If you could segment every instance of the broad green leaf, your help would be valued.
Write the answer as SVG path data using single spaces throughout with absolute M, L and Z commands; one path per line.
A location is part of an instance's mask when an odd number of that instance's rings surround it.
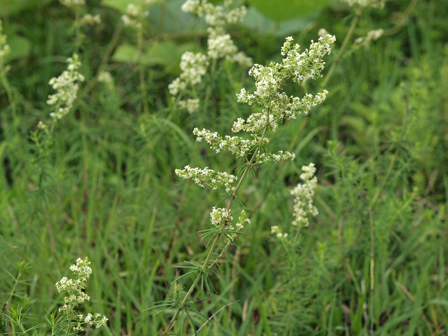
M 261 13 L 254 7 L 250 7 L 247 14 L 242 23 L 245 26 L 253 31 L 263 35 L 270 35 L 279 36 L 283 37 L 289 35 L 302 29 L 311 22 L 313 18 L 310 16 L 306 18 L 302 18 L 290 20 L 282 22 L 275 22 Z
M 169 0 L 164 4 L 165 8 L 162 9 L 163 4 L 156 6 L 150 11 L 149 20 L 153 26 L 158 28 L 162 19 L 163 25 L 163 32 L 174 32 L 178 34 L 183 34 L 190 35 L 193 33 L 203 33 L 205 34 L 207 26 L 203 19 L 199 19 L 194 15 L 190 13 L 186 13 L 181 10 L 181 7 L 185 0 Z
M 31 44 L 29 40 L 23 37 L 16 35 L 11 35 L 13 36 L 8 36 L 8 38 L 7 42 L 11 49 L 11 51 L 7 56 L 7 61 L 8 61 L 21 58 L 29 54 L 31 48 Z
M 179 65 L 181 57 L 184 52 L 189 51 L 195 52 L 199 49 L 197 44 L 193 43 L 187 43 L 180 45 L 168 40 L 169 41 L 158 42 L 154 43 L 149 47 L 145 53 L 145 55 L 150 65 L 163 65 L 166 71 L 170 73 L 174 73 L 179 72 Z
M 314 13 L 322 8 L 328 4 L 329 0 L 280 0 L 252 0 L 251 5 L 255 6 L 259 11 L 267 17 L 277 22 L 281 22 L 295 18 L 304 17 Z
M 193 43 L 189 43 L 178 45 L 171 41 L 165 41 L 161 42 L 154 42 L 148 49 L 144 51 L 143 55 L 139 59 L 137 47 L 127 44 L 123 44 L 118 47 L 112 59 L 119 62 L 141 64 L 148 65 L 162 65 L 167 72 L 173 73 L 178 72 L 178 68 L 182 54 L 186 51 L 194 51 L 198 49 L 197 45 Z
M 144 64 L 145 64 L 144 60 L 142 59 L 139 60 L 137 47 L 133 45 L 127 44 L 121 44 L 117 49 L 114 54 L 112 58 L 115 61 L 127 63 L 136 63 L 139 61 Z
M 123 13 L 125 13 L 128 4 L 132 3 L 136 4 L 136 1 L 132 0 L 103 0 L 101 4 L 104 6 L 107 6 L 115 9 Z
M 132 3 L 137 5 L 139 2 L 139 0 L 103 0 L 101 4 L 104 6 L 107 6 L 115 9 L 125 14 L 127 6 Z

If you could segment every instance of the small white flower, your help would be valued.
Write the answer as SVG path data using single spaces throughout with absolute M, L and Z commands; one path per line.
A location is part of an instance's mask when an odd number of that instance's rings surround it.
M 83 5 L 85 5 L 85 0 L 59 0 L 61 4 L 67 7 L 71 8 Z
M 55 111 L 50 113 L 50 115 L 54 120 L 61 119 L 64 115 L 68 114 L 74 103 L 77 97 L 77 93 L 79 88 L 78 82 L 84 81 L 84 77 L 78 71 L 81 64 L 78 59 L 78 55 L 74 54 L 71 58 L 67 59 L 68 64 L 68 70 L 64 71 L 59 77 L 52 78 L 49 83 L 56 92 L 55 94 L 49 96 L 46 104 L 55 106 Z
M 294 216 L 295 218 L 291 225 L 302 227 L 309 226 L 308 215 L 317 216 L 318 212 L 317 208 L 313 204 L 314 189 L 316 188 L 317 184 L 317 178 L 313 177 L 316 170 L 314 163 L 311 163 L 307 166 L 303 166 L 302 169 L 303 172 L 300 177 L 304 182 L 304 184 L 298 184 L 291 192 L 292 195 L 295 196 L 294 203 Z
M 223 172 L 217 172 L 207 167 L 203 169 L 196 168 L 192 168 L 188 165 L 182 170 L 176 169 L 175 171 L 176 175 L 185 179 L 193 179 L 195 183 L 202 187 L 206 185 L 213 189 L 217 189 L 219 187 L 224 186 L 227 192 L 234 191 L 235 187 L 231 184 L 238 179 L 236 176 Z
M 384 5 L 386 0 L 341 0 L 346 3 L 350 6 L 371 7 L 384 8 Z
M 78 23 L 80 26 L 87 25 L 92 25 L 99 24 L 101 23 L 101 19 L 100 15 L 97 15 L 93 16 L 90 14 L 86 14 L 81 18 L 80 18 Z
M 377 40 L 382 36 L 384 31 L 381 29 L 377 29 L 379 30 L 373 30 L 369 32 L 368 32 L 366 36 L 357 38 L 354 42 L 354 48 L 359 48 L 361 47 L 365 49 L 369 49 L 372 42 Z

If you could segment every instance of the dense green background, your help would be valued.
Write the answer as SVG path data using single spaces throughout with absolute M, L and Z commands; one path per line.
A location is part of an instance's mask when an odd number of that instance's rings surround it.
M 198 290 L 194 296 L 199 310 L 209 316 L 228 303 L 238 301 L 216 315 L 213 322 L 201 331 L 201 335 L 367 335 L 373 325 L 373 335 L 444 335 L 448 327 L 448 228 L 447 224 L 448 180 L 448 5 L 445 0 L 388 1 L 384 10 L 365 10 L 350 42 L 372 30 L 382 28 L 387 33 L 367 50 L 357 50 L 332 63 L 354 17 L 353 10 L 335 1 L 320 1 L 317 9 L 291 0 L 291 7 L 271 6 L 273 1 L 254 0 L 245 23 L 230 30 L 236 44 L 259 64 L 281 60 L 279 51 L 286 35 L 292 35 L 305 48 L 322 27 L 338 38 L 334 51 L 327 59 L 328 66 L 335 64 L 334 72 L 325 88 L 331 93 L 325 102 L 307 116 L 283 125 L 272 137 L 273 149 L 287 149 L 291 144 L 297 158 L 277 173 L 278 165 L 263 165 L 243 187 L 241 194 L 252 220 L 239 241 L 239 249 L 231 248 L 219 278 L 213 277 L 217 294 L 211 297 Z M 39 120 L 48 120 L 47 96 L 53 92 L 47 82 L 66 68 L 65 60 L 74 51 L 73 13 L 55 1 L 1 1 L 0 12 L 12 51 L 8 78 L 14 94 L 14 113 L 3 86 L 0 86 L 0 267 L 0 302 L 8 298 L 13 283 L 7 272 L 16 273 L 15 261 L 24 260 L 30 264 L 10 305 L 28 308 L 27 327 L 43 321 L 43 315 L 60 307 L 62 299 L 54 286 L 78 257 L 89 256 L 94 272 L 87 291 L 92 298 L 88 310 L 108 315 L 108 327 L 89 331 L 89 335 L 156 335 L 169 319 L 170 313 L 154 316 L 146 309 L 165 299 L 180 265 L 189 260 L 202 261 L 205 247 L 197 232 L 209 227 L 208 212 L 219 200 L 219 194 L 176 177 L 173 170 L 188 165 L 233 172 L 240 164 L 227 154 L 215 154 L 194 139 L 191 129 L 205 127 L 228 134 L 233 120 L 250 113 L 249 107 L 236 103 L 235 94 L 243 85 L 251 90 L 254 81 L 233 64 L 221 64 L 216 78 L 206 79 L 203 85 L 213 88 L 208 111 L 190 115 L 172 109 L 166 86 L 179 74 L 178 62 L 183 51 L 204 49 L 206 45 L 205 23 L 179 10 L 183 0 L 171 0 L 152 7 L 144 37 L 144 57 L 137 59 L 135 33 L 119 23 L 124 1 L 87 1 L 86 12 L 102 15 L 102 24 L 87 29 L 80 55 L 85 81 L 75 110 L 57 126 L 50 162 L 40 162 L 30 136 Z M 292 218 L 292 199 L 288 191 L 299 182 L 300 167 L 315 161 L 319 180 L 315 201 L 320 213 L 305 230 L 298 232 L 290 225 Z M 112 72 L 115 84 L 112 89 L 98 83 L 95 78 L 100 68 Z M 286 89 L 297 95 L 319 91 L 321 80 L 302 87 L 291 86 Z M 290 243 L 284 245 L 269 233 L 273 224 L 290 233 Z M 148 95 L 142 95 L 138 72 L 143 69 Z M 197 327 L 205 321 L 193 313 Z M 372 243 L 374 252 L 374 269 L 371 275 Z M 144 113 L 143 100 L 148 100 L 149 111 Z M 175 332 L 182 334 L 180 322 Z M 192 335 L 190 326 L 183 330 Z

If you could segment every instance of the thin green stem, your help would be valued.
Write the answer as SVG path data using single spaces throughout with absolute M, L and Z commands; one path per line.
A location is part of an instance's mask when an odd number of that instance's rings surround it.
M 166 328 L 161 335 L 166 336 L 174 324 L 177 317 L 186 304 L 194 289 L 199 280 L 208 267 L 208 264 L 213 253 L 215 249 L 219 239 L 221 235 L 219 234 L 213 238 L 212 244 L 210 248 L 206 258 L 202 265 L 201 269 L 199 273 L 196 277 L 193 283 L 186 294 L 178 309 Z M 229 203 L 226 208 L 227 211 L 231 208 L 232 204 L 246 177 L 254 162 L 259 151 L 259 147 L 257 147 L 252 155 L 250 160 L 247 165 L 233 193 Z M 268 110 L 266 123 L 261 139 L 265 138 L 269 125 L 269 108 Z
M 11 108 L 12 111 L 14 116 L 16 115 L 16 111 L 15 102 L 12 92 L 12 91 L 6 76 L 6 72 L 4 69 L 4 65 L 2 64 L 0 65 L 2 68 L 0 69 L 1 73 L 0 73 L 2 84 L 6 91 Z
M 138 44 L 137 49 L 138 47 L 139 67 L 139 71 L 140 89 L 142 97 L 144 113 L 147 114 L 149 111 L 147 96 L 146 82 L 145 81 L 144 68 L 142 63 L 143 49 L 143 34 L 142 29 L 139 29 L 138 34 Z M 143 21 L 141 24 L 142 24 L 143 27 Z
M 206 113 L 207 112 L 208 104 L 211 92 L 213 79 L 214 75 L 216 69 L 217 59 L 213 59 L 213 61 L 210 73 L 210 77 L 211 81 L 210 85 L 207 86 L 205 98 L 204 107 L 204 113 Z
M 14 279 L 14 284 L 10 294 L 6 302 L 10 302 L 13 296 L 18 283 L 21 276 L 21 272 L 18 272 L 16 279 Z
M 358 23 L 361 15 L 362 13 L 360 10 L 358 13 L 357 11 L 355 18 L 354 18 L 347 34 L 345 38 L 341 47 L 336 55 L 334 60 L 330 68 L 330 69 L 321 85 L 321 87 L 325 87 L 326 86 L 334 71 L 335 67 L 340 60 L 346 47 L 347 47 L 349 41 L 354 31 L 354 30 Z

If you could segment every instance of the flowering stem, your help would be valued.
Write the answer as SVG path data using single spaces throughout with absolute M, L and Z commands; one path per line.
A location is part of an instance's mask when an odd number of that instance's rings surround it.
M 13 116 L 16 116 L 15 100 L 13 96 L 12 91 L 6 76 L 6 72 L 3 71 L 3 69 L 0 69 L 0 72 L 1 80 L 7 94 L 9 102 L 10 102 L 11 109 L 13 113 Z M 2 64 L 0 66 L 1 67 L 4 65 Z
M 362 13 L 360 10 L 356 15 L 343 42 L 343 43 L 334 60 L 330 68 L 330 69 L 321 85 L 323 89 L 328 83 L 333 73 L 334 69 L 336 65 L 339 61 L 352 35 Z M 278 177 L 286 162 L 286 160 L 283 160 L 276 172 L 273 179 L 271 180 L 270 184 L 262 198 L 255 206 L 252 210 L 252 214 L 258 210 L 261 205 L 266 199 L 271 190 L 274 183 Z M 299 131 L 296 136 L 291 143 L 289 147 L 289 151 L 293 151 L 299 139 L 300 132 L 309 120 L 309 116 L 307 116 L 301 125 Z
M 209 261 L 216 247 L 218 241 L 221 235 L 219 234 L 213 238 L 212 244 L 205 260 L 203 263 L 200 271 L 184 298 L 175 314 L 168 325 L 165 330 L 161 335 L 166 336 L 172 327 L 176 319 L 180 312 L 184 307 L 192 293 L 195 287 L 202 275 L 206 270 L 208 266 Z M 249 170 L 252 166 L 255 160 L 259 150 L 258 146 L 254 152 L 243 173 L 233 193 L 229 203 L 226 208 L 226 211 L 230 209 L 233 202 L 246 177 Z M 264 138 L 267 132 L 269 125 L 269 110 L 268 110 L 265 127 L 263 132 L 262 139 Z M 221 257 L 222 253 L 216 258 L 218 259 Z
M 328 82 L 332 75 L 335 67 L 336 65 L 339 61 L 350 39 L 359 20 L 362 13 L 360 10 L 359 12 L 357 12 L 355 17 L 344 40 L 342 45 L 340 49 L 336 55 L 334 60 L 324 80 L 321 85 L 321 87 L 325 87 L 328 83 Z
M 204 108 L 204 112 L 207 113 L 208 103 L 211 92 L 212 83 L 213 83 L 213 79 L 216 68 L 217 59 L 215 58 L 214 57 L 213 61 L 210 74 L 210 78 L 212 81 L 207 87 L 205 98 Z
M 274 184 L 287 161 L 288 160 L 283 160 L 278 167 L 276 172 L 275 172 L 274 176 L 271 180 L 270 183 L 263 196 L 258 202 L 252 210 L 251 216 L 252 215 L 260 208 L 260 207 L 266 199 L 268 196 Z M 290 145 L 288 151 L 293 152 L 296 145 L 299 139 L 300 139 L 301 131 L 307 123 L 310 117 L 306 115 L 306 117 L 301 124 L 297 133 Z
M 144 72 L 142 61 L 143 47 L 143 36 L 142 29 L 139 29 L 138 34 L 138 56 L 140 61 L 139 68 L 140 89 L 142 96 L 143 103 L 143 107 L 145 114 L 147 114 L 149 110 L 148 106 L 146 86 Z

